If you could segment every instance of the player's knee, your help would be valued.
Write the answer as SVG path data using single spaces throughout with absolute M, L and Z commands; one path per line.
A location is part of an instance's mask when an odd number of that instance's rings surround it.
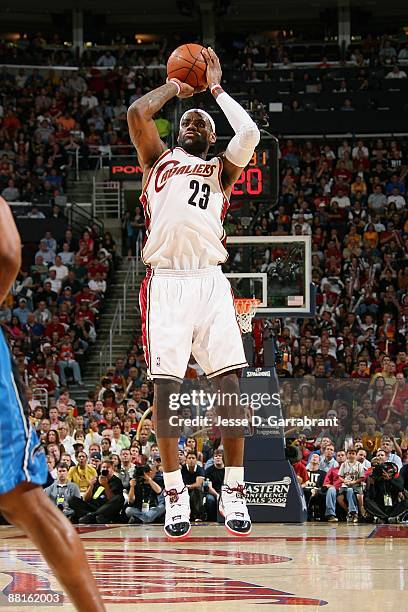
M 175 402 L 177 406 L 181 384 L 177 381 L 173 380 L 157 379 L 155 382 L 155 400 L 154 419 L 153 419 L 157 433 L 161 437 L 172 437 L 174 434 L 173 427 L 171 427 L 171 416 L 175 414 Z
M 177 381 L 173 380 L 157 379 L 155 381 L 155 402 L 156 410 L 159 415 L 162 410 L 169 407 L 171 401 L 178 396 L 180 390 L 181 384 Z
M 222 392 L 227 393 L 236 393 L 238 394 L 240 390 L 239 385 L 239 379 L 237 371 L 230 371 L 213 378 L 216 387 Z
M 21 525 L 24 514 L 26 511 L 22 505 L 21 500 L 16 493 L 13 491 L 0 497 L 0 512 L 4 517 L 9 522 L 17 526 Z

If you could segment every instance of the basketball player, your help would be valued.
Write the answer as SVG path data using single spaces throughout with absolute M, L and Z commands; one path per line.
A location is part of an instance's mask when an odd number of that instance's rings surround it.
M 79 537 L 71 524 L 57 507 L 53 505 L 41 488 L 47 477 L 47 468 L 44 451 L 29 421 L 28 404 L 5 338 L 4 331 L 0 325 L 0 511 L 8 521 L 23 530 L 42 553 L 57 577 L 66 590 L 77 609 L 84 612 L 100 612 L 105 610 L 87 561 Z M 5 300 L 20 268 L 21 260 L 21 247 L 20 238 L 11 213 L 7 203 L 0 196 L 0 304 Z
M 243 108 L 221 88 L 221 63 L 210 47 L 203 51 L 207 62 L 207 85 L 235 133 L 224 154 L 207 160 L 208 149 L 216 140 L 214 121 L 207 112 L 197 109 L 189 110 L 181 117 L 177 147 L 168 150 L 160 139 L 152 117 L 173 97 L 188 98 L 195 93 L 192 87 L 176 79 L 172 79 L 134 102 L 128 110 L 129 132 L 143 170 L 143 189 L 141 197 L 146 219 L 147 236 L 142 255 L 148 272 L 140 290 L 144 349 L 150 378 L 155 382 L 155 404 L 158 441 L 163 465 L 166 503 L 165 532 L 169 539 L 179 539 L 187 536 L 190 530 L 189 492 L 183 483 L 179 466 L 177 436 L 165 434 L 169 395 L 179 391 L 191 353 L 221 394 L 239 394 L 239 370 L 247 365 L 240 332 L 236 319 L 230 284 L 221 271 L 220 265 L 227 259 L 223 221 L 227 211 L 232 187 L 251 158 L 260 137 L 258 128 Z M 243 457 L 244 441 L 241 428 L 239 435 L 225 427 L 222 431 L 225 460 L 225 479 L 220 498 L 220 511 L 230 532 L 237 535 L 248 535 L 252 528 L 245 501 Z M 239 406 L 232 401 L 227 414 L 243 418 Z

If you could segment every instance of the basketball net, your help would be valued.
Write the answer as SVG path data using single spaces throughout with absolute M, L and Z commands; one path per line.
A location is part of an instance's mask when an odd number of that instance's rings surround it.
M 252 332 L 252 320 L 256 312 L 257 307 L 260 302 L 260 300 L 253 298 L 235 298 L 234 300 L 237 320 L 241 330 L 243 334 Z

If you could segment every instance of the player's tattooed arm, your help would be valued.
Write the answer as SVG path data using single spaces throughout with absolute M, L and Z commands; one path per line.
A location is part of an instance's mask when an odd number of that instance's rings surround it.
M 146 94 L 132 104 L 128 109 L 127 116 L 129 131 L 131 140 L 137 151 L 139 161 L 144 171 L 147 172 L 154 163 L 166 148 L 166 145 L 161 141 L 154 121 L 154 117 L 168 101 L 176 95 L 181 98 L 190 97 L 194 92 L 193 88 L 186 84 L 181 82 L 176 79 L 172 80 Z
M 20 237 L 13 218 L 10 208 L 4 199 L 0 196 L 0 289 L 0 305 L 7 296 L 14 281 L 20 269 L 21 263 L 21 244 Z

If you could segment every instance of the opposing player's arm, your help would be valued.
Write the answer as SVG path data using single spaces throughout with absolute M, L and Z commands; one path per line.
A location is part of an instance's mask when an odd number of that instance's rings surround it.
M 19 234 L 10 209 L 4 198 L 0 197 L 0 305 L 5 300 L 16 277 L 21 267 L 21 243 Z
M 241 105 L 225 92 L 220 85 L 221 81 L 222 71 L 218 57 L 212 49 L 208 48 L 202 52 L 207 62 L 207 80 L 208 86 L 217 103 L 221 108 L 234 131 L 235 135 L 230 142 L 223 156 L 223 163 L 222 182 L 224 188 L 228 193 L 241 174 L 242 170 L 249 162 L 260 139 L 260 133 L 258 128 L 247 112 L 243 109 Z
M 137 150 L 138 158 L 144 172 L 151 167 L 167 147 L 160 138 L 153 117 L 164 105 L 168 101 L 176 95 L 181 98 L 190 97 L 194 92 L 193 88 L 186 84 L 172 78 L 169 82 L 153 90 L 134 102 L 129 108 L 127 112 L 127 118 L 130 136 L 132 142 Z

